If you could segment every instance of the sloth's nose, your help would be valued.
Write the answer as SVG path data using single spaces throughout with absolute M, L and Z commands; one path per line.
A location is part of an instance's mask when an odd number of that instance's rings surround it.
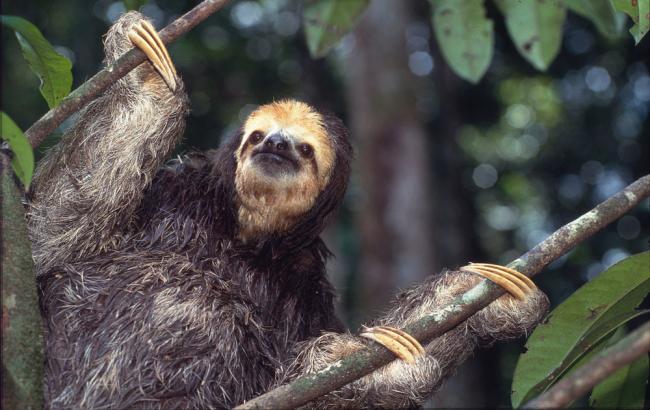
M 285 137 L 278 133 L 267 136 L 264 142 L 265 146 L 271 149 L 278 151 L 285 151 L 288 147 L 288 141 Z

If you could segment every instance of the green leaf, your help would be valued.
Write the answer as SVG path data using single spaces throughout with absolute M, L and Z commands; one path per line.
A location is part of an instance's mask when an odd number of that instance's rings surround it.
M 631 33 L 637 45 L 648 32 L 650 28 L 650 0 L 611 0 L 613 7 L 617 11 L 623 12 L 629 16 L 630 16 L 634 23 L 630 30 Z
M 601 34 L 611 39 L 618 37 L 620 30 L 617 22 L 616 13 L 610 1 L 611 0 L 565 0 L 565 4 L 569 9 L 585 18 L 590 20 L 597 28 Z
M 8 143 L 14 155 L 12 161 L 12 167 L 14 172 L 27 190 L 30 184 L 34 168 L 34 156 L 32 148 L 28 140 L 21 130 L 7 114 L 0 112 L 0 135 L 2 139 Z
M 552 311 L 547 322 L 537 327 L 527 342 L 527 352 L 521 355 L 514 374 L 512 400 L 513 407 L 517 407 L 546 390 L 577 363 L 581 357 L 590 351 L 615 329 L 635 317 L 646 312 L 639 312 L 634 310 L 650 291 L 650 273 L 647 268 L 650 261 L 650 252 L 646 252 L 629 257 L 608 269 L 590 282 L 581 287 L 563 303 Z
M 563 2 L 557 1 L 525 0 L 496 0 L 497 5 L 504 15 L 508 31 L 519 53 L 535 67 L 539 70 L 545 70 L 556 56 L 560 48 L 562 36 L 562 28 L 566 15 L 566 9 Z
M 452 69 L 462 78 L 474 83 L 478 82 L 485 73 L 492 59 L 494 39 L 493 22 L 486 17 L 483 0 L 432 0 L 433 12 L 433 26 L 437 40 L 443 56 Z
M 127 10 L 138 10 L 144 5 L 148 3 L 148 0 L 123 0 L 124 5 Z
M 591 407 L 598 409 L 643 409 L 644 407 L 646 385 L 648 381 L 649 361 L 648 356 L 645 355 L 629 365 L 622 368 L 617 371 L 595 387 L 591 395 L 590 402 Z
M 312 56 L 316 58 L 325 56 L 338 42 L 347 33 L 352 30 L 358 18 L 365 9 L 368 4 L 369 0 L 313 0 L 306 2 L 303 14 L 303 18 L 307 43 L 309 49 Z
M 69 94 L 72 84 L 71 62 L 66 58 L 55 51 L 51 45 L 36 27 L 27 20 L 14 16 L 0 16 L 0 23 L 14 30 L 24 56 L 33 72 L 41 79 L 40 91 L 51 109 L 56 107 L 65 96 Z

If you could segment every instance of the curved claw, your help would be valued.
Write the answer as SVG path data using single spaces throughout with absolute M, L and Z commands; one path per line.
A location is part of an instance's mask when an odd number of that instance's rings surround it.
M 409 363 L 413 363 L 417 357 L 425 354 L 425 351 L 419 342 L 409 334 L 399 329 L 385 326 L 376 326 L 378 327 L 364 328 L 360 336 L 373 340 L 385 347 L 401 359 Z
M 521 300 L 525 299 L 526 295 L 536 289 L 536 286 L 531 279 L 519 272 L 513 269 L 499 265 L 483 263 L 471 263 L 460 268 L 460 270 L 477 274 L 486 278 L 496 283 L 517 298 Z
M 168 52 L 165 46 L 160 39 L 156 31 L 150 23 L 145 20 L 142 20 L 134 26 L 128 34 L 128 37 L 135 46 L 142 50 L 171 90 L 175 91 L 177 85 L 176 80 L 176 71 Z

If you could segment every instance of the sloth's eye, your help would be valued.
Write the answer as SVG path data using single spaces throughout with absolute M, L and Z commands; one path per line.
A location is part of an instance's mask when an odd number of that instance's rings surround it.
M 263 133 L 260 131 L 254 131 L 249 137 L 249 142 L 253 144 L 256 144 L 260 142 L 263 138 Z
M 314 152 L 312 146 L 308 144 L 304 143 L 306 144 L 302 144 L 299 146 L 299 150 L 302 156 L 306 158 L 308 158 L 312 157 Z

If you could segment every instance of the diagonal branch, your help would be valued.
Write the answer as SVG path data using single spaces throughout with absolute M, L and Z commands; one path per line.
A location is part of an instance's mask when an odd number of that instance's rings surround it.
M 146 60 L 145 54 L 138 49 L 134 48 L 122 56 L 112 64 L 99 72 L 65 97 L 58 106 L 50 110 L 31 126 L 25 133 L 32 147 L 38 147 L 51 132 L 55 130 L 63 121 L 95 98 L 99 94 Z M 204 20 L 210 15 L 222 8 L 229 0 L 205 0 L 164 28 L 159 34 L 162 41 L 167 44 L 174 41 Z
M 650 195 L 650 175 L 646 175 L 575 220 L 562 227 L 538 245 L 508 265 L 529 276 L 533 276 L 540 272 L 546 265 L 562 256 L 583 241 L 623 215 L 642 200 Z M 235 409 L 294 408 L 309 402 L 361 377 L 394 360 L 394 356 L 387 350 L 379 346 L 369 346 L 332 364 L 319 372 L 303 376 L 286 385 L 281 386 L 239 406 Z M 420 341 L 428 341 L 443 334 L 468 318 L 504 293 L 503 289 L 485 280 L 458 297 L 450 304 L 436 314 L 427 316 L 403 329 Z
M 547 391 L 521 407 L 528 409 L 563 408 L 584 395 L 600 382 L 620 368 L 631 363 L 638 358 L 650 352 L 650 323 L 646 323 L 609 348 L 603 351 L 590 361 L 575 372 L 557 383 Z

